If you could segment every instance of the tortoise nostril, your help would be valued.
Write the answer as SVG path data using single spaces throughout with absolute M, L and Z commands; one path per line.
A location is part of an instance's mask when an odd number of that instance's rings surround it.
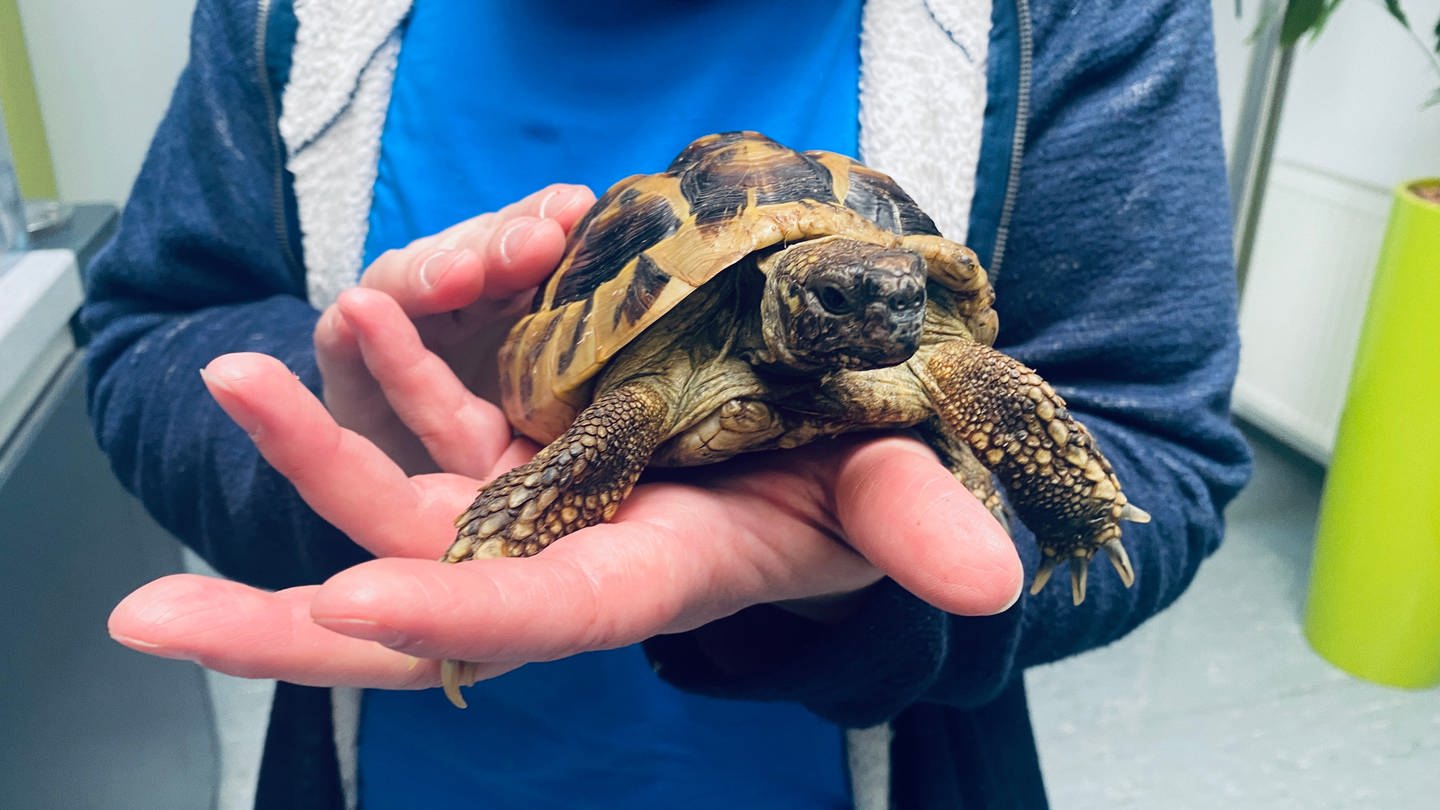
M 925 299 L 924 288 L 918 285 L 905 285 L 889 296 L 887 303 L 894 311 L 909 311 L 919 309 L 924 305 Z

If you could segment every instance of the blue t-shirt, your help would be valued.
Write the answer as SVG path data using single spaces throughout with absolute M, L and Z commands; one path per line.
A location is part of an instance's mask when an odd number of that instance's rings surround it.
M 587 183 L 598 193 L 629 173 L 660 171 L 690 139 L 710 132 L 755 128 L 791 146 L 857 154 L 860 0 L 798 0 L 781 6 L 761 0 L 701 0 L 667 3 L 650 0 L 417 0 L 407 25 L 385 126 L 365 260 L 482 212 L 492 211 L 552 182 Z M 795 705 L 733 702 L 686 694 L 657 679 L 638 646 L 529 666 L 467 689 L 468 711 L 456 711 L 439 692 L 365 692 L 359 746 L 361 803 L 368 808 L 450 805 L 459 798 L 493 808 L 835 808 L 851 806 L 841 730 Z

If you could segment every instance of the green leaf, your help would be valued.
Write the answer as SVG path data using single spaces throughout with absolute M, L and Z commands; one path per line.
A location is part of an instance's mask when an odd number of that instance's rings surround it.
M 1436 38 L 1436 45 L 1435 49 L 1437 54 L 1440 54 L 1440 21 L 1438 19 L 1434 30 L 1434 34 Z
M 1331 14 L 1339 4 L 1340 0 L 1288 0 L 1281 25 L 1280 44 L 1287 47 L 1295 44 L 1299 39 L 1307 34 L 1318 35 Z
M 1282 21 L 1280 41 L 1283 46 L 1293 45 L 1308 31 L 1317 25 L 1323 14 L 1323 0 L 1291 0 L 1285 7 Z
M 1313 28 L 1317 30 L 1322 23 L 1325 6 L 1324 0 L 1291 0 L 1286 5 L 1282 22 L 1280 42 L 1284 46 L 1290 46 L 1297 42 L 1305 33 Z
M 1399 0 L 1384 0 L 1384 4 L 1386 9 L 1391 15 L 1395 19 L 1403 26 L 1407 28 L 1410 26 L 1407 18 L 1399 4 Z

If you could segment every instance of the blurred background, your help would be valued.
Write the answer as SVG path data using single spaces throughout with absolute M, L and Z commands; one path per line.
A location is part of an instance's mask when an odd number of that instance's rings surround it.
M 1376 0 L 1342 3 L 1319 38 L 1286 50 L 1275 45 L 1276 4 L 1219 0 L 1213 4 L 1225 141 L 1232 169 L 1245 348 L 1234 403 L 1258 453 L 1255 482 L 1230 509 L 1228 541 L 1177 605 L 1119 644 L 1028 673 L 1031 701 L 1050 795 L 1055 808 L 1436 807 L 1440 793 L 1440 692 L 1421 683 L 1403 689 L 1353 677 L 1318 655 L 1305 638 L 1306 605 L 1323 481 L 1337 453 L 1337 436 L 1396 186 L 1440 174 L 1440 105 L 1426 106 L 1440 80 L 1423 51 Z M 113 480 L 85 422 L 79 359 L 85 337 L 72 326 L 86 262 L 110 232 L 184 62 L 192 0 L 0 0 L 0 105 L 22 197 L 21 224 L 0 267 L 0 555 L 1 642 L 8 653 L 0 671 L 0 807 L 249 807 L 270 687 L 124 651 L 104 634 L 107 611 L 130 589 L 165 573 L 196 566 Z M 1433 49 L 1440 0 L 1405 0 L 1412 25 Z M 1440 331 L 1411 345 L 1440 379 Z M 1416 419 L 1433 419 L 1426 401 L 1415 403 Z M 4 209 L 6 167 L 0 163 L 0 209 Z

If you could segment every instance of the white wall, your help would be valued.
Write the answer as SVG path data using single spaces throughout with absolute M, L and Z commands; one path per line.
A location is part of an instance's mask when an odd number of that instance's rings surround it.
M 125 201 L 152 135 L 168 103 L 174 83 L 186 59 L 192 0 L 17 0 L 31 59 L 37 93 L 54 163 L 59 194 L 66 201 Z
M 1323 463 L 1331 454 L 1394 186 L 1407 179 L 1440 175 L 1440 107 L 1422 107 L 1440 83 L 1424 54 L 1376 0 L 1346 0 L 1318 39 L 1297 45 L 1241 310 L 1242 353 L 1235 408 L 1241 415 Z M 1417 29 L 1430 38 L 1440 9 L 1440 0 L 1405 0 L 1403 7 Z M 1227 53 L 1219 47 L 1223 85 Z
M 1242 102 L 1252 51 L 1251 36 L 1257 27 L 1263 5 L 1262 0 L 1242 0 L 1238 15 L 1235 0 L 1212 0 L 1212 10 L 1219 92 L 1220 96 L 1224 142 L 1228 154 L 1234 151 L 1236 139 L 1240 106 Z
M 1377 0 L 1345 0 L 1316 41 L 1299 45 L 1277 145 L 1278 158 L 1387 189 L 1404 180 L 1440 174 L 1440 105 L 1424 109 L 1424 104 L 1440 85 L 1440 75 Z M 1402 7 L 1429 47 L 1434 47 L 1434 28 L 1440 13 L 1440 0 L 1403 0 Z

